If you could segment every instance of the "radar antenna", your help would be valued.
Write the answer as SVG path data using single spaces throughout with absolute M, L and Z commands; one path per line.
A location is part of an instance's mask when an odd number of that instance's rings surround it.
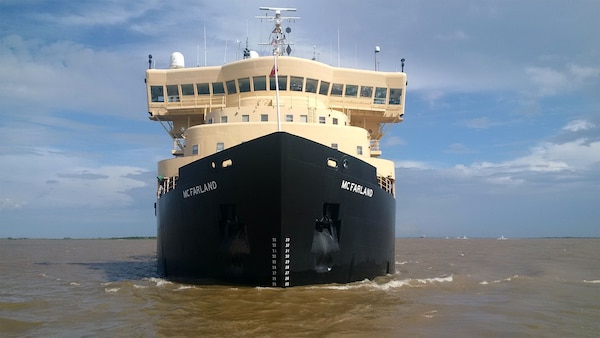
M 269 43 L 273 48 L 273 55 L 281 55 L 280 46 L 286 45 L 286 35 L 282 29 L 281 24 L 283 20 L 292 21 L 301 18 L 299 17 L 285 17 L 281 15 L 281 11 L 295 12 L 296 8 L 267 7 L 260 7 L 259 10 L 272 11 L 276 12 L 274 16 L 256 16 L 256 18 L 260 19 L 264 19 L 275 22 L 275 26 L 271 33 L 271 42 Z M 290 44 L 287 44 L 286 52 L 288 55 L 291 53 L 291 49 Z M 289 27 L 285 29 L 285 32 L 289 34 L 292 31 Z

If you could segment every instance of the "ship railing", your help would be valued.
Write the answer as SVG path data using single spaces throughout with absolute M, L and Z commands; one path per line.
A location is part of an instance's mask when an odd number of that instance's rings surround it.
M 159 198 L 164 194 L 170 191 L 175 189 L 178 180 L 178 176 L 168 177 L 163 177 L 159 176 L 158 178 L 157 197 L 158 198 Z
M 390 177 L 378 176 L 377 177 L 379 186 L 385 191 L 395 196 L 395 183 L 394 179 Z

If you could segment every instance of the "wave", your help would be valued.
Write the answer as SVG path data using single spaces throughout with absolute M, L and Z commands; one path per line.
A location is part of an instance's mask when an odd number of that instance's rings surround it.
M 489 282 L 484 280 L 485 281 L 480 282 L 479 284 L 483 285 L 496 284 L 507 282 L 509 282 L 515 279 L 522 279 L 526 277 L 518 275 L 513 275 L 513 276 L 506 278 Z
M 583 280 L 584 283 L 596 284 L 600 284 L 600 280 Z
M 365 280 L 343 285 L 334 285 L 310 286 L 309 288 L 319 289 L 342 290 L 368 289 L 375 290 L 387 291 L 391 289 L 395 289 L 405 287 L 418 288 L 433 284 L 447 283 L 455 281 L 453 275 L 444 275 L 446 276 L 427 278 L 419 278 L 397 279 L 393 278 L 385 281 L 386 277 L 382 277 L 381 279 L 371 280 Z M 395 277 L 395 275 L 390 275 L 387 277 Z
M 156 283 L 156 287 L 160 287 L 173 284 L 173 283 L 167 280 L 160 278 L 155 277 L 152 277 L 148 278 L 144 278 L 143 280 Z

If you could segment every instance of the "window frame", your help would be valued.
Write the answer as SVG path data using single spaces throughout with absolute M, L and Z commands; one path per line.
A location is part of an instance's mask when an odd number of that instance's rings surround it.
M 266 91 L 267 89 L 267 85 L 266 76 L 255 76 L 253 77 L 252 78 L 253 86 L 253 90 L 256 91 Z
M 240 93 L 249 92 L 251 91 L 250 78 L 248 77 L 243 78 L 237 79 L 237 82 L 239 90 Z
M 322 95 L 328 95 L 329 93 L 330 86 L 330 82 L 325 81 L 321 81 L 319 86 L 319 90 L 318 93 Z
M 223 82 L 213 82 L 211 84 L 213 92 L 212 91 L 213 95 L 217 94 L 224 95 L 226 94 L 225 89 Z
M 331 86 L 330 96 L 342 96 L 344 92 L 344 84 L 342 83 L 333 83 Z
M 198 95 L 210 95 L 210 91 L 211 87 L 210 83 L 196 83 L 196 90 Z
M 190 84 L 192 83 L 188 84 L 181 84 L 180 87 L 182 96 L 194 96 L 195 94 L 195 88 L 194 84 Z M 191 93 L 190 91 L 191 88 Z
M 230 81 L 226 81 L 227 94 L 230 95 L 235 94 L 237 93 L 237 89 L 236 82 L 235 80 L 228 80 Z

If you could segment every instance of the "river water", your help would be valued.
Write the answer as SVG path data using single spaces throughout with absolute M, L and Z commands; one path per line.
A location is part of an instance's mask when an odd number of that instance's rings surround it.
M 161 337 L 165 336 L 240 337 L 363 337 L 433 337 L 446 336 L 477 337 L 600 337 L 600 239 L 429 239 L 407 238 L 396 241 L 396 273 L 373 280 L 341 285 L 304 286 L 284 289 L 180 284 L 157 278 L 155 240 L 0 240 L 0 337 L 27 337 L 50 336 L 73 337 L 91 336 L 98 337 Z

